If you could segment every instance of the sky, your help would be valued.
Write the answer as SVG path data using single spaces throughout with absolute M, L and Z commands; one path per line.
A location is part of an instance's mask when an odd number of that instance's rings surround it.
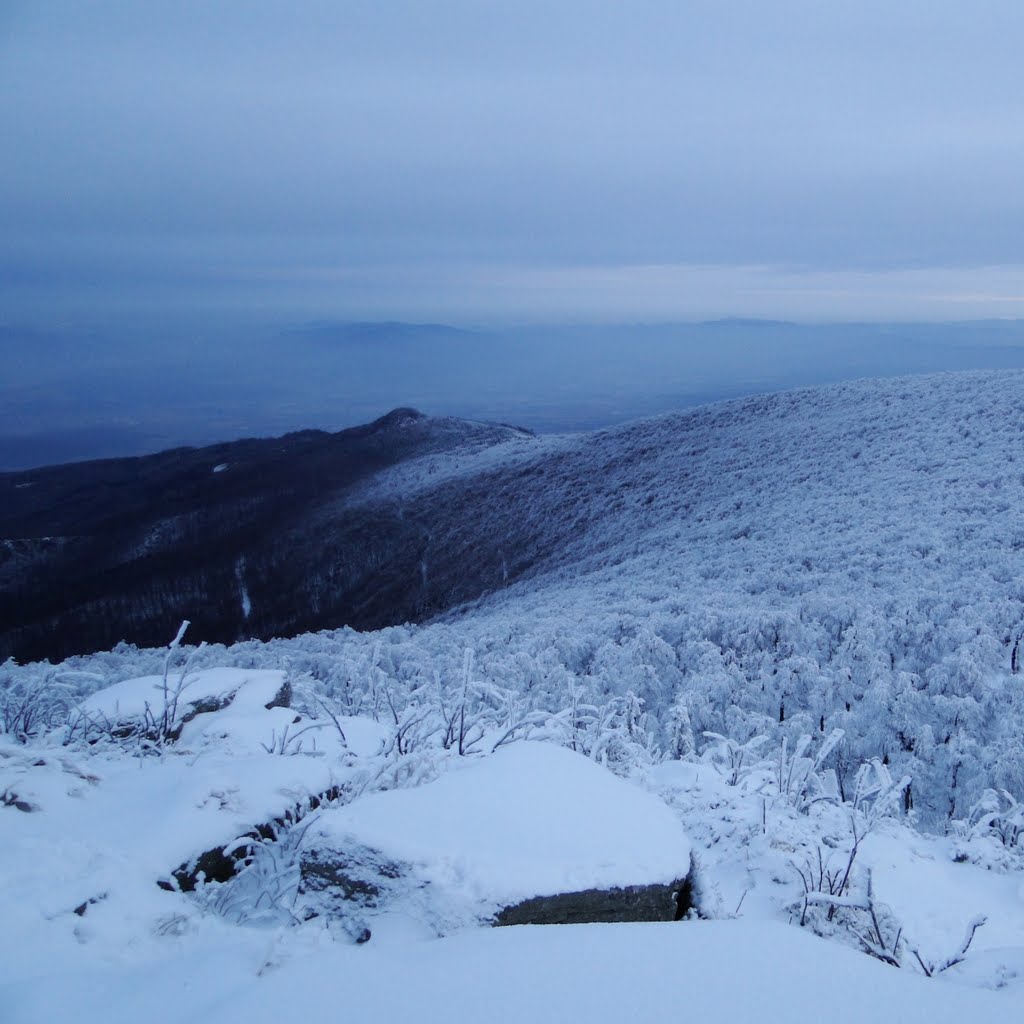
M 228 320 L 436 320 L 455 323 L 666 321 L 736 316 L 807 320 L 950 320 L 1024 316 L 1024 82 L 1019 69 L 1024 7 L 1019 1 L 660 0 L 487 3 L 480 0 L 336 0 L 332 2 L 0 0 L 0 320 L 10 323 L 171 316 L 183 310 Z

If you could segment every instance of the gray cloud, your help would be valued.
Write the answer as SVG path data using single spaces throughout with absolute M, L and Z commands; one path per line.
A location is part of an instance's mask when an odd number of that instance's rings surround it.
M 534 3 L 414 2 L 77 3 L 9 4 L 0 23 L 0 285 L 6 310 L 172 307 L 180 301 L 252 311 L 309 307 L 338 315 L 509 316 L 522 301 L 569 316 L 639 315 L 643 302 L 663 315 L 851 316 L 850 290 L 884 294 L 877 315 L 1017 315 L 1018 269 L 1024 262 L 1024 97 L 1018 68 L 1024 9 L 1019 3 L 733 2 Z M 704 309 L 684 295 L 703 286 Z

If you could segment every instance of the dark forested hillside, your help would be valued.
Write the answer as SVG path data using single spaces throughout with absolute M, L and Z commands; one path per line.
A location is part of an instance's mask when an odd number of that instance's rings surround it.
M 183 616 L 195 620 L 197 635 L 226 643 L 244 636 L 265 638 L 343 624 L 370 627 L 410 617 L 446 604 L 446 593 L 425 589 L 421 567 L 428 533 L 416 520 L 404 520 L 399 506 L 387 498 L 348 514 L 338 513 L 353 488 L 388 467 L 456 448 L 478 448 L 529 435 L 514 428 L 448 419 L 430 419 L 411 409 L 399 409 L 368 425 L 335 433 L 305 431 L 276 439 L 246 440 L 201 448 L 181 448 L 146 457 L 80 463 L 0 475 L 0 659 L 56 659 L 126 641 L 144 645 L 164 643 Z

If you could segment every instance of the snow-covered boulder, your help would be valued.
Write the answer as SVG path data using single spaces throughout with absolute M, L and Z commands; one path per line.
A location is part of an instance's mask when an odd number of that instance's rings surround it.
M 678 919 L 689 906 L 690 845 L 675 815 L 662 801 L 579 754 L 550 744 L 523 742 L 504 747 L 489 757 L 461 760 L 437 781 L 418 788 L 379 793 L 324 813 L 306 837 L 303 859 L 303 887 L 307 903 L 344 915 L 346 900 L 364 909 L 415 908 L 440 930 L 482 919 L 499 924 Z
M 81 703 L 76 721 L 81 730 L 107 733 L 116 738 L 127 738 L 136 735 L 153 739 L 179 739 L 185 726 L 201 716 L 232 707 L 231 719 L 260 717 L 262 726 L 262 712 L 275 708 L 286 708 L 290 701 L 290 689 L 284 672 L 276 670 L 246 670 L 231 668 L 217 668 L 198 671 L 174 670 L 164 674 L 126 680 L 98 691 Z M 201 724 L 206 725 L 211 720 L 203 718 Z
M 360 752 L 376 752 L 383 741 L 376 723 L 338 718 L 347 730 L 344 740 L 332 722 L 310 720 L 286 706 L 292 690 L 283 671 L 215 668 L 132 678 L 99 690 L 81 703 L 69 721 L 90 761 L 90 769 L 61 769 L 67 758 L 42 758 L 27 772 L 25 758 L 0 756 L 0 790 L 14 792 L 21 803 L 46 810 L 46 820 L 86 821 L 125 858 L 149 871 L 151 884 L 191 891 L 200 880 L 225 881 L 234 875 L 245 846 L 233 856 L 224 853 L 225 846 L 238 848 L 239 837 L 270 835 L 338 796 Z M 67 777 L 86 779 L 91 785 L 68 784 Z M 43 824 L 21 832 L 46 834 Z

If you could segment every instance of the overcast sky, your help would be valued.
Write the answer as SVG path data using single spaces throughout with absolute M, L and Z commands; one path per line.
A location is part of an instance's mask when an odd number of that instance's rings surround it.
M 0 0 L 0 318 L 15 320 L 181 310 L 248 316 L 438 319 L 456 322 L 702 318 L 739 315 L 815 319 L 952 319 L 1024 315 L 1024 4 L 1017 0 L 857 0 L 555 2 L 416 0 L 92 2 L 88 0 Z

